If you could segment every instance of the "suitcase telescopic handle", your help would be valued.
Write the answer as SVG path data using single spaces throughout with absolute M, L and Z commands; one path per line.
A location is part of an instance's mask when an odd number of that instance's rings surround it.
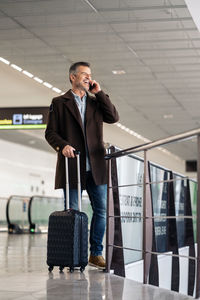
M 73 151 L 75 155 L 80 155 L 80 151 L 76 150 Z
M 76 155 L 77 161 L 77 182 L 78 200 L 78 208 L 80 212 L 81 210 L 81 187 L 80 170 L 80 151 L 75 150 L 74 153 Z M 68 159 L 69 158 L 65 157 L 65 161 L 66 179 L 66 206 L 65 204 L 66 209 L 69 209 L 69 172 L 68 163 Z

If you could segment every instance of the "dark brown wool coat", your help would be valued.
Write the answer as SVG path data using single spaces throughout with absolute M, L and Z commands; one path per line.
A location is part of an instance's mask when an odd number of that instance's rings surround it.
M 85 138 L 81 117 L 73 95 L 70 90 L 65 94 L 53 99 L 50 108 L 47 125 L 45 133 L 45 137 L 48 142 L 58 153 L 57 162 L 55 184 L 55 188 L 65 188 L 65 160 L 62 154 L 62 150 L 66 145 L 70 145 L 81 152 L 81 159 L 80 157 L 81 165 L 81 183 L 82 189 L 85 189 L 86 171 L 86 155 L 85 145 L 87 141 L 89 154 L 91 169 L 95 183 L 98 185 L 106 183 L 106 163 L 104 158 L 105 152 L 103 141 L 103 122 L 110 123 L 118 122 L 119 117 L 117 111 L 107 95 L 102 91 L 98 92 L 94 97 L 87 95 L 86 105 L 85 126 L 86 137 Z M 77 188 L 76 159 L 70 158 L 69 161 L 69 170 L 70 174 L 69 179 L 70 188 Z

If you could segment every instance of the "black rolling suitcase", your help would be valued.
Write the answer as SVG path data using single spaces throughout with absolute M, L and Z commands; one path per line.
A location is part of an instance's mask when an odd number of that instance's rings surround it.
M 68 160 L 66 157 L 66 194 L 67 206 L 65 202 L 65 208 L 68 208 L 63 211 L 56 211 L 51 214 L 49 218 L 48 232 L 47 249 L 47 263 L 50 272 L 52 271 L 54 266 L 59 266 L 61 273 L 64 267 L 69 267 L 71 273 L 74 271 L 74 267 L 80 267 L 80 271 L 83 272 L 85 267 L 88 263 L 88 219 L 87 215 L 83 212 L 81 212 L 81 196 L 80 173 L 80 155 L 76 151 L 77 157 L 78 197 L 79 206 L 79 210 L 69 209 L 69 188 L 68 165 Z

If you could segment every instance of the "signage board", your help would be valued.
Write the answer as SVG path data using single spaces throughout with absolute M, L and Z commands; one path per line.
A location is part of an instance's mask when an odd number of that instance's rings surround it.
M 124 156 L 117 159 L 118 178 L 119 190 L 120 209 L 122 218 L 121 219 L 122 231 L 123 243 L 123 247 L 131 249 L 135 250 L 128 250 L 124 249 L 124 258 L 125 264 L 132 263 L 142 259 L 143 228 L 143 173 L 144 167 L 143 162 L 131 156 Z
M 10 107 L 8 108 L 0 108 L 0 129 L 41 129 L 46 128 L 47 118 L 49 107 Z
M 153 216 L 155 217 L 154 222 L 155 235 L 156 249 L 157 252 L 162 253 L 168 251 L 167 245 L 168 239 L 168 221 L 165 217 L 169 216 L 168 215 L 168 184 L 167 180 L 169 180 L 169 172 L 152 165 L 150 167 L 150 181 L 152 182 L 151 186 L 153 211 Z

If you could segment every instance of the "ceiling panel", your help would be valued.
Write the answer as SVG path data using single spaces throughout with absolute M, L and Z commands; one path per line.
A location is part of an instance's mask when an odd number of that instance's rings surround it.
M 44 151 L 46 152 L 55 153 L 55 152 L 47 143 L 44 137 L 44 130 L 39 130 L 35 131 L 29 130 L 1 130 L 0 133 L 0 139 L 1 139 L 14 143 L 21 144 L 24 146 L 30 147 L 35 149 Z
M 0 26 L 1 30 L 6 29 L 4 30 L 11 29 L 20 28 L 20 26 L 10 18 L 8 17 L 3 16 L 1 17 L 0 18 Z
M 5 40 L 8 40 L 13 41 L 17 40 L 21 38 L 21 39 L 32 38 L 32 34 L 29 32 L 24 28 L 14 28 L 9 29 L 5 28 L 1 28 L 0 34 L 1 36 L 1 42 Z
M 88 12 L 86 13 L 68 13 L 66 14 L 62 13 L 58 15 L 57 14 L 53 15 L 45 15 L 41 14 L 38 16 L 15 17 L 14 19 L 16 20 L 25 26 L 29 28 L 33 27 L 34 28 L 42 28 L 57 27 L 62 29 L 62 27 L 78 25 L 91 25 L 96 23 L 96 22 L 104 24 L 102 17 L 94 12 Z
M 41 1 L 35 0 L 37 1 L 1 1 L 0 4 L 0 9 L 7 14 L 12 17 L 21 16 L 27 16 L 48 15 L 46 16 L 57 14 L 67 14 L 75 12 L 79 13 L 80 12 L 84 12 L 89 10 L 88 6 L 83 3 L 85 2 L 76 0 L 74 1 L 58 0 L 54 1 L 40 0 Z
M 170 40 L 175 41 L 181 39 L 189 39 L 188 35 L 183 31 L 176 31 L 172 32 L 152 32 L 154 33 L 149 32 L 127 33 L 120 33 L 120 36 L 122 36 L 124 40 L 125 40 L 129 42 L 140 43 L 145 42 L 149 44 L 156 42 L 166 42 Z

